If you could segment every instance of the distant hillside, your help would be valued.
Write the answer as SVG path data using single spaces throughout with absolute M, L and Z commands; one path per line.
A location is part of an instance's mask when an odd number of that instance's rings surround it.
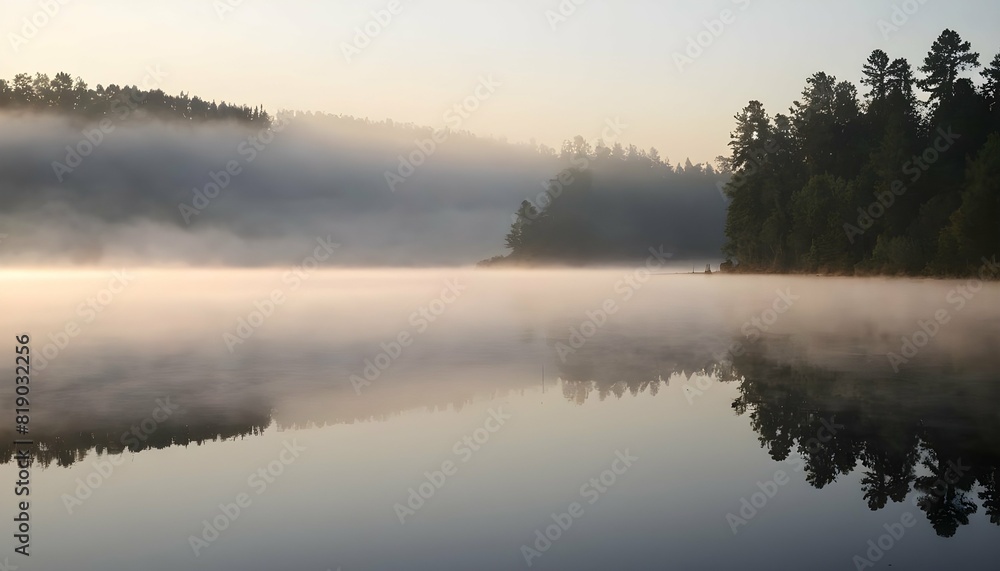
M 262 108 L 205 101 L 197 96 L 192 97 L 185 93 L 175 96 L 168 95 L 159 89 L 143 89 L 137 86 L 99 85 L 92 89 L 80 78 L 73 79 L 68 73 L 60 72 L 51 79 L 45 74 L 37 73 L 32 77 L 26 73 L 16 74 L 11 81 L 0 79 L 0 110 L 11 111 L 46 111 L 68 113 L 90 118 L 108 117 L 113 118 L 126 118 L 140 110 L 153 117 L 163 119 L 181 119 L 191 121 L 232 120 L 250 123 L 268 124 L 271 118 Z M 149 75 L 148 82 L 155 84 L 158 79 Z
M 372 266 L 464 265 L 497 252 L 520 202 L 537 203 L 543 213 L 519 258 L 532 261 L 577 262 L 627 260 L 660 245 L 679 258 L 718 257 L 725 205 L 716 189 L 720 176 L 708 167 L 689 165 L 676 169 L 656 151 L 599 142 L 593 147 L 580 136 L 558 148 L 477 136 L 455 123 L 436 127 L 312 112 L 281 112 L 276 118 L 259 107 L 211 102 L 183 93 L 171 96 L 158 89 L 111 85 L 92 88 L 62 72 L 54 76 L 18 74 L 12 81 L 0 81 L 0 232 L 9 235 L 0 249 L 0 264 L 175 263 L 248 266 L 284 264 L 301 259 L 319 236 L 343 245 L 329 265 Z M 566 168 L 588 173 L 561 190 L 548 180 L 568 176 Z

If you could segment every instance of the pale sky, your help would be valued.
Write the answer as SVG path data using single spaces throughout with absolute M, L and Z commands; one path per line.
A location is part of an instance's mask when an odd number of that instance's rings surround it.
M 69 73 L 91 84 L 141 84 L 148 68 L 158 66 L 167 76 L 158 86 L 171 94 L 183 91 L 206 98 L 280 109 L 312 110 L 443 127 L 448 108 L 472 94 L 484 76 L 501 84 L 461 126 L 477 134 L 557 145 L 578 133 L 593 141 L 600 137 L 606 122 L 617 118 L 628 125 L 618 140 L 645 148 L 654 146 L 673 161 L 709 161 L 726 152 L 734 115 L 751 99 L 761 99 L 770 113 L 785 112 L 812 73 L 820 70 L 857 83 L 864 60 L 877 47 L 918 67 L 933 41 L 945 27 L 957 30 L 987 64 L 1000 49 L 1000 4 L 994 0 L 841 0 L 837 2 L 778 0 L 576 0 L 575 12 L 553 25 L 546 13 L 574 4 L 572 0 L 398 0 L 399 12 L 348 62 L 342 46 L 355 40 L 357 27 L 378 28 L 370 12 L 387 9 L 390 0 L 4 0 L 0 11 L 3 36 L 0 76 L 8 79 L 18 72 Z M 674 58 L 709 21 L 719 19 L 727 8 L 733 15 L 699 56 L 680 71 Z M 885 36 L 878 21 L 890 21 L 895 5 L 915 10 L 901 27 Z M 53 17 L 40 15 L 45 4 L 60 5 Z M 33 34 L 24 17 L 42 23 Z M 218 6 L 240 4 L 220 16 Z

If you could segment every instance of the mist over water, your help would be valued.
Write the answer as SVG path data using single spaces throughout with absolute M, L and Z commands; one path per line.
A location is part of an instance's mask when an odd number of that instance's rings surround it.
M 351 119 L 287 115 L 266 131 L 226 122 L 187 124 L 158 122 L 149 118 L 110 122 L 109 132 L 101 132 L 100 122 L 35 115 L 0 114 L 0 228 L 8 236 L 0 246 L 0 263 L 9 266 L 119 265 L 272 266 L 302 262 L 318 238 L 344 246 L 326 264 L 332 266 L 467 266 L 502 252 L 505 237 L 520 202 L 544 197 L 551 180 L 570 164 L 552 154 L 539 153 L 535 148 L 450 132 L 444 143 L 433 142 L 434 130 Z M 679 219 L 674 253 L 685 259 L 714 258 L 721 242 L 723 204 L 712 181 L 677 181 L 640 193 L 673 192 L 680 197 L 701 187 L 702 202 L 713 214 L 709 228 Z M 621 185 L 610 172 L 602 192 L 615 192 Z
M 234 398 L 268 405 L 312 400 L 313 391 L 334 396 L 338 408 L 356 408 L 353 418 L 367 418 L 392 409 L 396 392 L 412 395 L 433 384 L 458 403 L 475 396 L 537 384 L 543 365 L 551 376 L 604 373 L 612 382 L 624 367 L 640 378 L 710 369 L 746 352 L 897 382 L 962 366 L 986 372 L 1000 337 L 1000 291 L 994 283 L 965 298 L 956 294 L 965 282 L 946 281 L 669 274 L 676 266 L 656 275 L 630 268 L 593 270 L 320 270 L 300 276 L 284 270 L 126 270 L 119 294 L 98 295 L 115 282 L 117 271 L 18 271 L 3 275 L 3 289 L 20 302 L 4 312 L 4 330 L 32 332 L 42 391 L 57 390 L 62 396 L 39 411 L 42 426 L 90 424 L 131 414 L 134 399 L 166 393 L 211 412 L 237 408 Z M 404 332 L 412 341 L 358 396 L 351 381 Z M 914 339 L 922 345 L 911 359 L 903 355 L 905 339 Z M 894 367 L 890 352 L 908 360 Z M 947 312 L 947 323 L 934 320 L 937 312 Z M 69 323 L 79 334 L 65 335 Z M 276 291 L 283 302 L 271 302 Z
M 0 336 L 6 383 L 0 383 L 1 571 L 660 570 L 704 571 L 995 570 L 1000 526 L 1000 84 L 996 2 L 649 2 L 394 0 L 363 2 L 192 0 L 151 3 L 18 0 L 5 2 L 9 70 L 0 75 Z
M 491 153 L 486 144 L 471 149 L 443 148 L 393 194 L 383 173 L 396 169 L 397 157 L 412 152 L 414 139 L 402 139 L 400 133 L 350 132 L 310 127 L 306 118 L 270 134 L 227 123 L 184 125 L 134 121 L 121 123 L 71 172 L 54 173 L 52 162 L 69 163 L 67 145 L 76 149 L 95 125 L 49 118 L 4 116 L 2 122 L 3 225 L 11 239 L 1 253 L 3 262 L 37 265 L 49 262 L 120 263 L 124 262 L 235 265 L 266 265 L 302 260 L 315 237 L 328 237 L 347 246 L 335 262 L 342 265 L 473 262 L 498 250 L 514 209 L 524 194 L 537 191 L 558 169 L 556 165 L 506 149 Z M 195 206 L 196 190 L 219 194 L 196 212 L 185 217 L 180 205 Z M 231 182 L 218 192 L 208 185 L 225 182 L 227 176 Z M 225 171 L 232 160 L 240 171 L 232 176 Z
M 803 538 L 788 557 L 810 560 L 824 552 L 828 569 L 841 569 L 880 527 L 910 508 L 920 522 L 893 553 L 895 562 L 978 560 L 996 529 L 990 473 L 1000 464 L 996 383 L 1000 329 L 1000 288 L 954 281 L 675 274 L 672 265 L 652 275 L 637 268 L 578 270 L 365 269 L 318 270 L 302 275 L 274 269 L 171 269 L 11 271 L 0 277 L 1 288 L 18 302 L 5 311 L 0 329 L 11 338 L 27 332 L 32 336 L 32 436 L 37 443 L 38 484 L 50 491 L 32 516 L 50 522 L 47 535 L 76 549 L 41 552 L 51 569 L 69 564 L 66 553 L 84 553 L 91 569 L 130 569 L 147 551 L 120 550 L 121 535 L 104 533 L 138 501 L 155 504 L 160 520 L 140 544 L 169 554 L 148 569 L 177 569 L 193 556 L 186 540 L 233 487 L 291 441 L 307 448 L 300 460 L 197 560 L 207 569 L 224 569 L 250 553 L 247 569 L 265 569 L 292 538 L 303 546 L 294 563 L 431 569 L 491 560 L 484 568 L 508 569 L 524 563 L 518 546 L 534 541 L 530 531 L 573 500 L 581 483 L 625 451 L 641 459 L 566 535 L 591 547 L 547 551 L 545 565 L 647 567 L 667 557 L 685 566 L 765 565 L 766 554 L 747 549 L 756 541 L 782 541 L 807 513 L 822 514 L 829 533 Z M 791 482 L 734 536 L 726 514 L 740 510 L 740 497 L 783 468 Z M 448 458 L 459 462 L 459 471 L 401 526 L 394 507 Z M 967 506 L 949 513 L 923 482 L 949 461 L 965 462 L 972 471 L 950 491 Z M 66 504 L 99 462 L 122 462 L 80 506 Z M 460 439 L 500 412 L 511 418 L 474 453 Z M 824 421 L 838 427 L 833 440 L 816 450 L 809 443 Z M 690 525 L 650 535 L 681 513 Z M 161 402 L 176 408 L 165 420 L 149 423 Z M 1 472 L 13 470 L 13 448 L 3 447 Z M 953 534 L 964 540 L 937 545 L 930 539 Z M 947 324 L 928 326 L 940 310 L 948 314 Z M 888 353 L 908 356 L 895 369 Z M 916 354 L 906 352 L 904 338 L 917 342 Z M 330 485 L 352 490 L 350 494 L 330 494 Z M 119 563 L 102 554 L 117 550 Z

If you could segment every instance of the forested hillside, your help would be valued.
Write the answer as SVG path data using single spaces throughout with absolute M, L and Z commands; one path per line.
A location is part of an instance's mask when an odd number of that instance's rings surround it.
M 631 146 L 627 149 L 618 143 L 610 147 L 599 141 L 593 149 L 582 137 L 563 145 L 561 157 L 569 166 L 550 181 L 548 188 L 534 200 L 523 201 L 516 214 L 505 244 L 510 251 L 507 256 L 494 258 L 488 263 L 517 264 L 566 263 L 571 264 L 605 263 L 643 259 L 650 255 L 650 248 L 661 248 L 677 259 L 713 259 L 718 257 L 723 238 L 725 203 L 717 189 L 727 179 L 710 165 L 694 165 L 690 161 L 676 167 L 660 157 L 655 148 L 647 152 Z
M 154 117 L 164 119 L 210 120 L 231 120 L 268 123 L 271 117 L 262 108 L 205 101 L 199 97 L 182 93 L 176 96 L 168 95 L 159 89 L 112 85 L 90 88 L 82 78 L 73 79 L 68 73 L 59 72 L 51 80 L 46 74 L 38 73 L 33 77 L 26 73 L 16 74 L 11 81 L 0 79 L 0 110 L 13 111 L 34 111 L 67 113 L 89 118 L 102 117 L 127 118 L 136 110 L 140 109 Z M 144 79 L 150 83 L 156 84 L 156 78 L 151 75 Z
M 915 72 L 908 61 L 875 49 L 863 66 L 863 97 L 854 85 L 819 71 L 807 80 L 802 96 L 786 114 L 769 115 L 759 101 L 751 101 L 736 117 L 736 127 L 731 137 L 732 156 L 721 159 L 734 176 L 725 189 L 730 200 L 724 252 L 744 271 L 817 271 L 848 274 L 865 273 L 952 275 L 976 273 L 984 259 L 1000 253 L 1000 54 L 982 68 L 979 54 L 954 31 L 945 29 Z

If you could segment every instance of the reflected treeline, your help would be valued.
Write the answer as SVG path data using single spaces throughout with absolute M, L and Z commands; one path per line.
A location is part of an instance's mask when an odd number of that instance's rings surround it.
M 786 460 L 794 451 L 805 459 L 808 482 L 820 489 L 861 466 L 864 471 L 861 492 L 870 509 L 879 510 L 891 502 L 903 502 L 912 489 L 920 493 L 917 503 L 939 536 L 950 537 L 981 508 L 993 523 L 1000 525 L 997 482 L 1000 463 L 1000 411 L 1000 379 L 982 373 L 995 369 L 995 363 L 969 360 L 965 369 L 947 373 L 931 370 L 903 377 L 837 372 L 802 364 L 777 362 L 764 355 L 764 350 L 733 358 L 732 367 L 739 374 L 739 396 L 732 405 L 738 413 L 748 415 L 762 445 L 776 461 Z M 829 440 L 817 446 L 815 439 L 825 423 L 835 423 L 835 431 L 827 430 Z
M 0 428 L 0 464 L 13 463 L 17 449 L 14 439 L 31 438 L 34 461 L 41 467 L 68 467 L 85 460 L 92 451 L 99 455 L 129 453 L 239 439 L 259 435 L 269 428 L 280 431 L 369 422 L 384 422 L 412 410 L 459 411 L 478 400 L 526 389 L 534 376 L 509 374 L 459 384 L 440 380 L 479 376 L 474 370 L 465 374 L 457 364 L 446 371 L 424 366 L 414 369 L 401 362 L 358 395 L 348 380 L 349 371 L 339 369 L 338 355 L 299 352 L 295 357 L 311 364 L 298 373 L 290 373 L 288 349 L 267 347 L 242 356 L 221 368 L 205 355 L 186 350 L 167 355 L 136 355 L 114 350 L 96 357 L 94 371 L 78 363 L 72 369 L 60 360 L 44 372 L 50 383 L 39 385 L 32 394 L 36 404 L 27 435 L 18 435 L 6 427 Z M 13 410 L 13 393 L 0 397 L 0 406 Z M 133 392 L 122 391 L 120 387 L 138 387 Z
M 739 395 L 732 404 L 736 413 L 747 416 L 762 445 L 776 462 L 800 455 L 807 481 L 818 490 L 859 469 L 863 470 L 859 497 L 872 511 L 906 500 L 912 491 L 918 492 L 915 502 L 940 537 L 951 537 L 981 509 L 992 523 L 1000 526 L 1000 408 L 1000 379 L 996 374 L 996 356 L 986 354 L 964 355 L 961 363 L 928 355 L 925 367 L 905 376 L 894 376 L 884 360 L 872 360 L 866 368 L 856 366 L 865 358 L 848 352 L 838 358 L 844 366 L 837 368 L 836 349 L 804 360 L 805 351 L 789 338 L 771 338 L 746 345 L 746 352 L 711 361 L 710 344 L 656 349 L 650 343 L 626 343 L 612 335 L 595 338 L 560 365 L 565 397 L 580 404 L 593 392 L 601 398 L 659 391 L 661 383 L 674 375 L 703 375 L 736 385 Z
M 634 396 L 648 391 L 655 396 L 663 386 L 668 385 L 671 377 L 677 375 L 689 378 L 693 375 L 712 376 L 721 373 L 720 365 L 714 361 L 708 348 L 721 345 L 718 341 L 693 334 L 681 339 L 674 339 L 672 343 L 659 346 L 630 337 L 609 328 L 579 349 L 573 349 L 566 341 L 555 340 L 553 344 L 560 343 L 565 357 L 558 365 L 563 394 L 572 402 L 583 405 L 593 392 L 602 402 L 610 395 L 620 398 L 627 392 Z
M 722 380 L 738 392 L 732 409 L 748 418 L 762 446 L 776 462 L 801 456 L 806 480 L 818 490 L 860 469 L 859 499 L 874 511 L 904 501 L 916 491 L 915 503 L 939 535 L 950 538 L 977 513 L 1000 525 L 998 482 L 1000 464 L 1000 381 L 997 377 L 996 332 L 980 331 L 981 342 L 936 352 L 929 346 L 911 368 L 896 376 L 884 357 L 856 350 L 872 344 L 864 339 L 773 335 L 748 344 L 740 355 L 722 352 L 733 341 L 691 324 L 676 322 L 666 327 L 623 331 L 609 325 L 583 344 L 554 359 L 564 396 L 581 405 L 593 394 L 600 399 L 662 390 L 675 377 L 674 398 L 680 398 L 681 384 L 695 385 L 698 376 Z M 157 394 L 122 395 L 117 388 L 133 384 L 141 367 L 124 368 L 105 365 L 100 371 L 68 372 L 37 395 L 47 405 L 31 418 L 35 457 L 40 466 L 71 466 L 91 453 L 112 454 L 257 436 L 274 424 L 278 430 L 385 420 L 414 409 L 456 410 L 483 397 L 523 391 L 540 381 L 529 365 L 512 366 L 510 355 L 498 353 L 491 359 L 434 368 L 419 359 L 398 365 L 358 396 L 330 356 L 311 356 L 310 366 L 294 375 L 280 351 L 262 349 L 203 379 L 180 373 L 159 384 Z M 153 427 L 150 412 L 156 397 L 171 395 L 178 409 Z M 3 431 L 0 463 L 13 461 L 13 433 Z M 186 353 L 173 357 L 192 364 L 191 371 L 206 371 L 196 357 Z M 525 348 L 524 360 L 537 363 L 537 357 Z M 550 337 L 549 350 L 562 341 Z M 99 362 L 116 363 L 114 354 Z
M 237 439 L 260 434 L 271 425 L 272 419 L 266 410 L 238 410 L 224 415 L 218 414 L 207 415 L 178 413 L 161 423 L 151 424 L 149 417 L 136 419 L 132 422 L 120 422 L 93 430 L 70 432 L 28 434 L 34 444 L 31 448 L 35 462 L 42 467 L 56 466 L 67 467 L 86 459 L 91 450 L 98 455 L 132 453 L 175 446 L 201 445 L 208 442 Z M 5 437 L 0 448 L 0 464 L 11 462 L 18 448 L 12 442 L 12 437 Z
M 263 402 L 250 406 L 242 405 L 232 412 L 217 409 L 178 413 L 177 417 L 152 425 L 149 417 L 118 421 L 113 424 L 83 431 L 47 431 L 28 435 L 34 444 L 31 448 L 35 462 L 45 468 L 52 466 L 68 467 L 85 460 L 92 451 L 98 455 L 130 453 L 238 439 L 260 435 L 273 425 L 278 431 L 304 429 L 337 425 L 385 421 L 408 410 L 422 408 L 419 404 L 388 412 L 359 412 L 355 414 L 340 410 L 331 410 L 327 399 L 316 399 L 314 405 L 278 413 Z M 421 406 L 433 412 L 448 410 L 458 411 L 473 402 L 476 398 L 457 396 L 453 399 L 436 399 Z M 12 463 L 18 447 L 13 444 L 14 433 L 0 433 L 0 464 Z M 143 422 L 153 429 L 144 431 Z M 348 397 L 345 391 L 340 397 Z
M 386 421 L 409 410 L 424 408 L 433 412 L 449 410 L 458 411 L 477 400 L 472 395 L 436 395 L 408 406 L 398 402 L 391 411 L 376 410 L 351 412 L 336 406 L 337 399 L 344 400 L 351 397 L 345 389 L 312 400 L 310 405 L 278 412 L 265 403 L 242 404 L 231 411 L 216 408 L 182 412 L 161 423 L 152 424 L 149 417 L 117 420 L 114 424 L 81 431 L 46 431 L 28 435 L 34 444 L 31 448 L 35 462 L 43 468 L 53 466 L 68 467 L 85 460 L 92 451 L 99 455 L 130 453 L 238 439 L 259 435 L 272 426 L 279 431 L 371 422 Z M 6 431 L 0 434 L 0 465 L 13 462 L 18 447 L 11 443 L 16 438 L 25 438 Z M 153 429 L 144 431 L 143 422 Z

